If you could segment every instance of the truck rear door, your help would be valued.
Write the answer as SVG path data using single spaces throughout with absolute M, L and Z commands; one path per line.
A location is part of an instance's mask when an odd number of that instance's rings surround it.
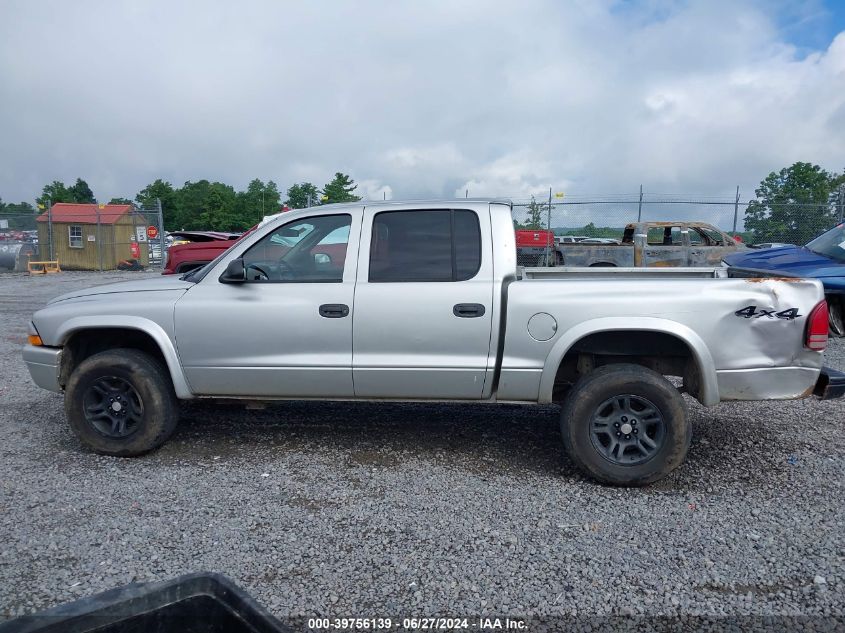
M 365 208 L 360 250 L 353 325 L 353 378 L 355 393 L 357 397 L 478 399 L 482 397 L 485 380 L 492 376 L 492 363 L 488 363 L 491 346 L 493 283 L 493 256 L 489 214 L 470 209 L 426 208 L 406 208 L 402 210 L 385 210 L 381 208 Z

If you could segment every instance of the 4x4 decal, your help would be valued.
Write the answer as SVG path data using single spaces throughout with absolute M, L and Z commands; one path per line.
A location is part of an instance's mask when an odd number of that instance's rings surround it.
M 747 319 L 764 317 L 770 319 L 793 320 L 801 316 L 796 308 L 791 308 L 776 312 L 772 310 L 757 309 L 756 305 L 750 305 L 735 312 L 736 316 L 742 317 Z

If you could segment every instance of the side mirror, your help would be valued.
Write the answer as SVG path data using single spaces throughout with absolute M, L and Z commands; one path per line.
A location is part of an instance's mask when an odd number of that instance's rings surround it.
M 243 259 L 238 258 L 229 262 L 227 268 L 218 280 L 222 283 L 242 283 L 246 280 L 245 269 Z
M 314 259 L 315 265 L 322 266 L 331 264 L 332 260 L 328 254 L 322 253 L 314 253 Z

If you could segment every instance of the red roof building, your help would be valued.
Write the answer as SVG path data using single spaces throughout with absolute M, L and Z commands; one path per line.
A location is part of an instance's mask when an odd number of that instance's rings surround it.
M 98 215 L 100 224 L 115 224 L 119 219 L 132 211 L 132 205 L 96 204 L 55 203 L 49 212 L 44 212 L 35 219 L 39 222 L 48 222 L 48 216 L 52 217 L 52 223 L 98 224 Z
M 132 205 L 55 203 L 50 210 L 39 215 L 36 219 L 38 228 L 39 256 L 42 260 L 58 260 L 62 269 L 75 270 L 113 270 L 125 260 L 134 259 L 142 266 L 149 265 L 149 246 L 147 238 L 147 228 L 150 223 L 145 215 L 136 211 Z

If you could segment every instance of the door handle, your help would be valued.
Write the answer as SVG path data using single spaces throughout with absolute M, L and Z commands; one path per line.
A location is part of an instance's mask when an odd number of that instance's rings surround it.
M 344 304 L 324 304 L 319 306 L 319 315 L 326 318 L 342 318 L 348 316 L 349 312 L 349 307 Z
M 463 318 L 474 318 L 483 316 L 485 313 L 485 307 L 483 304 L 467 303 L 457 304 L 453 307 L 453 314 L 458 317 Z

